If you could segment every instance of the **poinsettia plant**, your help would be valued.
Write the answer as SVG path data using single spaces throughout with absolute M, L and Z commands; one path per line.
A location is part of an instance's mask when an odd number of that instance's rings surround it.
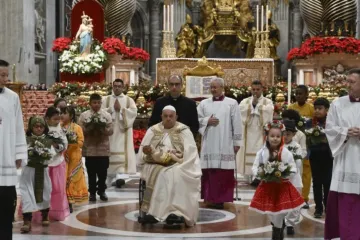
M 308 39 L 302 44 L 300 48 L 294 48 L 290 50 L 288 54 L 287 59 L 289 61 L 296 59 L 303 59 L 313 55 L 325 53 L 339 53 L 356 54 L 360 53 L 360 40 L 352 37 L 314 37 Z
M 53 43 L 52 51 L 59 53 L 63 53 L 62 52 L 69 49 L 72 41 L 70 38 L 65 37 L 61 37 L 54 40 Z
M 124 42 L 118 38 L 111 37 L 113 38 L 106 38 L 102 44 L 103 48 L 107 54 L 126 54 L 128 51 L 126 46 Z
M 144 62 L 149 60 L 150 59 L 150 55 L 144 50 L 140 48 L 132 47 L 130 47 L 126 53 L 125 56 L 125 58 L 129 59 L 142 61 Z

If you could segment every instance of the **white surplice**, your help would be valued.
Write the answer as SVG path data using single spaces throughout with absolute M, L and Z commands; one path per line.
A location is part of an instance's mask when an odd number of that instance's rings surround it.
M 134 149 L 133 138 L 133 125 L 135 120 L 137 116 L 137 108 L 135 103 L 133 99 L 123 94 L 116 96 L 113 94 L 108 96 L 104 97 L 102 104 L 102 108 L 106 109 L 111 115 L 113 120 L 114 128 L 114 133 L 109 137 L 110 143 L 110 163 L 108 171 L 108 176 L 111 178 L 118 176 L 117 178 L 128 178 L 127 174 L 136 174 L 136 157 Z M 121 108 L 120 112 L 115 112 L 114 106 L 116 99 L 119 101 Z
M 194 225 L 197 220 L 199 208 L 200 190 L 200 185 L 201 171 L 199 158 L 196 144 L 190 129 L 185 125 L 178 122 L 172 129 L 164 129 L 162 122 L 148 129 L 143 139 L 139 150 L 138 157 L 139 166 L 142 166 L 141 176 L 147 183 L 151 182 L 152 175 L 156 170 L 159 164 L 149 164 L 144 161 L 146 156 L 143 152 L 143 146 L 150 145 L 157 151 L 160 149 L 164 152 L 176 149 L 169 136 L 169 134 L 177 132 L 180 139 L 183 150 L 183 164 L 176 163 L 170 166 L 162 168 L 159 173 L 154 186 L 151 199 L 147 213 L 153 216 L 160 221 L 164 221 L 171 214 L 184 217 L 187 225 L 190 226 Z M 161 139 L 161 143 L 156 145 L 157 139 Z
M 17 171 L 15 161 L 18 159 L 22 160 L 22 166 L 25 166 L 28 158 L 27 151 L 27 146 L 23 122 L 23 118 L 19 96 L 15 92 L 5 87 L 0 92 L 0 186 L 14 186 L 18 183 Z
M 290 178 L 291 183 L 293 184 L 295 188 L 301 188 L 303 187 L 301 175 L 300 174 L 302 170 L 302 159 L 294 159 L 297 169 L 297 173 L 292 176 L 292 178 Z M 306 154 L 304 156 L 304 152 L 303 152 L 301 147 L 298 143 L 293 140 L 288 144 L 284 144 L 284 148 L 285 146 L 293 155 L 298 155 L 302 157 L 303 158 L 305 158 Z M 292 149 L 291 151 L 289 148 L 289 147 Z
M 330 190 L 336 192 L 360 195 L 360 137 L 351 137 L 347 139 L 347 133 L 349 128 L 356 127 L 360 127 L 360 103 L 354 102 L 350 102 L 349 96 L 344 96 L 334 101 L 333 101 L 328 112 L 325 131 L 334 159 L 332 179 Z
M 202 136 L 201 157 L 201 165 L 202 169 L 235 169 L 235 157 L 234 146 L 241 146 L 242 133 L 241 118 L 240 112 L 238 106 L 237 101 L 233 99 L 225 97 L 222 101 L 215 101 L 211 98 L 203 100 L 197 107 L 200 126 L 199 131 Z M 219 124 L 216 126 L 208 126 L 208 121 L 211 116 L 215 117 L 219 119 Z
M 241 123 L 244 134 L 242 146 L 243 146 L 237 154 L 236 158 L 237 160 L 238 172 L 245 175 L 252 175 L 252 171 L 251 169 L 257 152 L 263 147 L 264 143 L 264 130 L 263 128 L 266 123 L 273 120 L 273 114 L 274 108 L 273 104 L 271 100 L 262 96 L 259 98 L 258 103 L 254 108 L 252 104 L 253 100 L 253 95 L 241 101 L 239 105 L 241 116 Z

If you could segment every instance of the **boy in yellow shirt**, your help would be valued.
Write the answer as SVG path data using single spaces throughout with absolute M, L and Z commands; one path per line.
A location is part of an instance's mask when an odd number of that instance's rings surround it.
M 300 115 L 306 118 L 313 118 L 314 111 L 314 107 L 311 103 L 307 103 L 308 93 L 308 87 L 304 85 L 298 85 L 295 91 L 295 95 L 296 103 L 290 105 L 288 109 L 292 109 L 298 111 Z M 311 184 L 311 169 L 309 159 L 305 159 L 303 162 L 303 168 L 302 179 L 303 185 L 302 192 L 302 196 L 306 204 L 304 207 L 305 209 L 309 209 L 308 200 L 309 202 L 309 196 Z

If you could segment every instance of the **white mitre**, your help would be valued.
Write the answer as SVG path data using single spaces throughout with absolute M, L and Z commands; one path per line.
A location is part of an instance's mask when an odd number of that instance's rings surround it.
M 170 105 L 168 105 L 164 107 L 162 111 L 167 110 L 174 111 L 176 114 L 176 109 L 172 106 Z

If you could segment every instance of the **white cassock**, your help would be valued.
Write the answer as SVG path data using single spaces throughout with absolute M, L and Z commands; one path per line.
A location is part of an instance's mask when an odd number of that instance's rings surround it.
M 245 175 L 252 175 L 252 168 L 256 154 L 264 145 L 264 130 L 263 128 L 266 123 L 273 120 L 273 114 L 274 108 L 273 104 L 271 100 L 262 96 L 259 98 L 258 103 L 254 109 L 252 104 L 253 100 L 253 95 L 241 101 L 239 105 L 240 110 L 241 114 L 241 123 L 244 134 L 242 146 L 243 146 L 237 154 L 238 172 Z
M 235 169 L 235 157 L 234 146 L 241 146 L 242 130 L 242 126 L 237 123 L 241 122 L 241 116 L 238 107 L 237 101 L 233 99 L 225 97 L 222 101 L 214 101 L 213 98 L 209 98 L 202 101 L 197 107 L 200 126 L 199 131 L 202 136 L 201 159 L 201 165 L 202 169 Z M 208 121 L 211 116 L 215 117 L 219 119 L 219 124 L 216 126 L 207 126 Z
M 111 178 L 121 178 L 123 179 L 128 178 L 128 174 L 136 174 L 136 157 L 134 149 L 133 138 L 133 125 L 135 120 L 137 116 L 137 108 L 135 103 L 133 99 L 123 94 L 116 96 L 114 94 L 104 97 L 102 103 L 102 107 L 110 113 L 112 117 L 114 126 L 114 133 L 109 137 L 110 145 L 110 163 L 108 171 L 108 176 Z M 114 105 L 116 100 L 118 100 L 120 104 L 121 108 L 120 112 L 115 112 Z
M 360 137 L 350 137 L 347 141 L 347 133 L 349 128 L 356 127 L 360 127 L 360 103 L 353 103 L 349 101 L 349 96 L 344 96 L 332 102 L 332 103 L 328 112 L 325 132 L 334 158 L 332 179 L 331 184 L 330 191 L 343 193 L 360 195 Z
M 198 202 L 200 197 L 200 185 L 201 171 L 199 158 L 196 144 L 192 133 L 186 125 L 177 122 L 175 126 L 171 129 L 164 129 L 162 123 L 157 124 L 147 130 L 140 147 L 138 156 L 139 166 L 142 166 L 141 176 L 146 182 L 146 189 L 141 209 L 145 212 L 153 216 L 160 221 L 165 221 L 167 217 L 171 214 L 184 217 L 187 225 L 190 226 L 194 225 L 197 220 L 199 208 Z M 161 150 L 165 152 L 169 150 L 177 150 L 183 152 L 183 161 L 181 164 L 177 163 L 166 167 L 159 164 L 147 163 L 147 155 L 143 154 L 143 146 L 150 145 L 156 150 Z

